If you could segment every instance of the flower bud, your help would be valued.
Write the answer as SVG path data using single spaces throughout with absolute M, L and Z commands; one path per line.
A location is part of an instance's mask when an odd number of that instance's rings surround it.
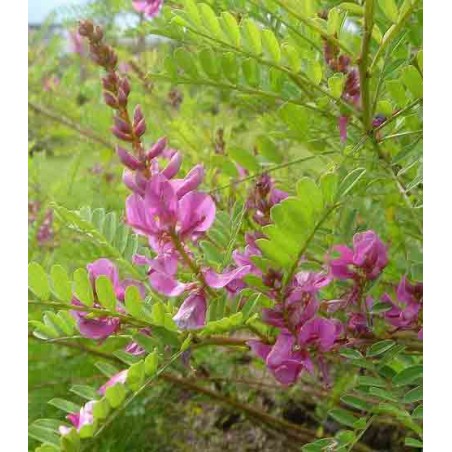
M 140 105 L 138 105 L 135 107 L 133 119 L 134 124 L 137 124 L 144 119 L 144 116 Z
M 123 119 L 117 114 L 114 118 L 115 126 L 116 128 L 122 132 L 131 134 L 130 133 L 132 132 L 132 129 L 129 123 Z
M 127 95 L 120 87 L 118 90 L 118 102 L 119 106 L 124 107 L 128 106 L 127 105 L 128 96 Z
M 78 31 L 81 36 L 88 36 L 92 34 L 94 28 L 93 23 L 87 20 L 82 20 L 84 21 L 80 21 L 79 24 Z
M 91 34 L 91 40 L 94 42 L 98 43 L 101 41 L 102 41 L 104 35 L 103 31 L 101 27 L 96 25 L 93 30 Z
M 162 137 L 155 143 L 154 144 L 147 153 L 147 157 L 148 159 L 152 159 L 158 156 L 163 152 L 167 145 L 167 139 L 166 137 Z
M 165 169 L 162 170 L 162 174 L 168 179 L 170 179 L 174 177 L 178 172 L 181 166 L 182 160 L 180 152 L 176 152 L 173 156 L 168 164 Z
M 146 129 L 146 123 L 144 118 L 135 126 L 134 127 L 134 133 L 139 137 L 143 135 L 145 133 Z
M 120 87 L 127 96 L 129 95 L 131 89 L 129 81 L 127 77 L 122 77 L 124 78 L 120 79 L 119 84 Z
M 107 105 L 114 109 L 118 108 L 118 103 L 116 98 L 112 93 L 108 91 L 104 91 L 103 94 L 104 100 Z
M 123 164 L 132 170 L 136 170 L 142 167 L 143 166 L 141 162 L 134 156 L 124 149 L 118 146 L 117 145 L 116 150 L 117 154 Z
M 133 142 L 133 137 L 129 134 L 125 133 L 121 131 L 117 128 L 116 127 L 112 127 L 111 130 L 114 135 L 121 140 L 129 142 Z

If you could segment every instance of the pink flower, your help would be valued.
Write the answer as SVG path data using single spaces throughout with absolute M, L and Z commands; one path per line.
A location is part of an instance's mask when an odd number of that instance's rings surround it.
M 103 385 L 99 388 L 98 393 L 102 395 L 104 395 L 107 389 L 108 388 L 113 386 L 119 383 L 119 384 L 123 384 L 126 382 L 128 370 L 126 369 L 121 371 L 113 376 Z
M 315 345 L 320 351 L 324 352 L 329 351 L 333 347 L 343 330 L 342 325 L 340 322 L 334 319 L 329 319 L 317 317 L 306 322 L 300 329 L 298 336 L 298 340 L 300 344 L 305 346 L 310 345 Z
M 54 91 L 56 90 L 60 83 L 60 79 L 59 77 L 55 75 L 51 75 L 51 76 L 45 78 L 43 82 L 43 90 L 47 92 Z
M 133 7 L 137 12 L 142 13 L 148 17 L 151 18 L 155 17 L 160 11 L 163 5 L 163 0 L 132 0 Z
M 304 351 L 297 349 L 294 338 L 290 333 L 285 332 L 281 332 L 278 337 L 276 342 L 272 347 L 259 341 L 248 341 L 248 344 L 254 353 L 265 361 L 266 365 L 277 381 L 284 385 L 290 385 L 296 382 L 296 381 L 303 370 L 313 371 L 313 366 L 308 354 Z
M 341 256 L 330 261 L 330 265 L 332 276 L 339 279 L 360 279 L 363 277 L 369 280 L 373 280 L 377 278 L 388 263 L 387 251 L 386 247 L 374 231 L 371 230 L 356 234 L 353 238 L 353 250 L 344 245 L 337 245 L 332 249 L 339 252 Z
M 175 233 L 180 241 L 190 240 L 195 241 L 207 231 L 214 222 L 216 209 L 211 197 L 204 193 L 190 191 L 178 199 L 176 192 L 170 181 L 163 174 L 158 174 L 146 183 L 144 198 L 136 194 L 129 196 L 126 202 L 126 209 L 127 223 L 138 233 L 149 237 L 151 246 L 157 251 L 158 243 L 168 241 L 168 233 Z
M 180 307 L 177 313 L 173 318 L 174 321 L 180 329 L 185 329 L 190 330 L 202 328 L 205 324 L 206 320 L 207 304 L 205 295 L 203 291 L 199 291 L 192 293 L 188 296 Z
M 146 295 L 142 284 L 134 280 L 127 279 L 122 281 L 119 280 L 119 275 L 116 266 L 110 260 L 102 258 L 95 261 L 87 266 L 90 281 L 95 293 L 95 281 L 101 276 L 107 277 L 112 283 L 116 298 L 120 301 L 124 300 L 125 291 L 128 286 L 135 285 L 140 291 L 143 297 Z M 99 340 L 103 340 L 116 332 L 121 324 L 118 318 L 109 316 L 93 318 L 89 318 L 87 312 L 76 310 L 70 312 L 76 320 L 79 331 L 82 336 L 92 339 Z M 71 303 L 75 306 L 83 306 L 83 304 L 74 296 Z M 94 307 L 101 308 L 100 304 L 95 302 Z M 120 310 L 120 305 L 117 309 Z
M 419 319 L 419 314 L 422 308 L 423 292 L 423 287 L 422 283 L 410 284 L 405 275 L 398 285 L 396 293 L 397 300 L 395 303 L 388 294 L 384 294 L 382 298 L 384 302 L 388 303 L 392 306 L 390 310 L 385 312 L 384 315 L 385 319 L 392 325 L 397 328 L 408 329 L 417 326 Z
M 80 430 L 83 426 L 92 424 L 94 423 L 93 408 L 95 401 L 89 401 L 81 408 L 79 413 L 72 413 L 68 414 L 66 418 L 70 421 L 77 431 L 81 431 Z M 65 426 L 60 426 L 59 429 L 60 434 L 65 435 L 69 433 L 71 429 Z

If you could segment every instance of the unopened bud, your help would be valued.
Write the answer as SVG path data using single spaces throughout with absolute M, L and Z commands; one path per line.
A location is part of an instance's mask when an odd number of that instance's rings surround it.
M 136 158 L 127 151 L 121 147 L 117 146 L 116 151 L 118 156 L 123 164 L 132 170 L 136 170 L 142 167 L 143 167 L 142 163 Z
M 103 31 L 101 27 L 96 25 L 93 30 L 92 34 L 91 35 L 91 40 L 94 42 L 98 43 L 102 40 L 104 35 Z
M 114 118 L 115 126 L 116 128 L 122 132 L 131 134 L 130 133 L 132 132 L 132 129 L 129 123 L 122 118 L 117 114 Z
M 94 27 L 92 23 L 93 22 L 87 21 L 89 20 L 79 21 L 78 32 L 81 36 L 89 36 L 92 34 Z
M 138 123 L 138 124 L 134 126 L 134 133 L 139 137 L 143 135 L 145 133 L 146 129 L 146 122 L 144 118 Z
M 180 152 L 176 152 L 172 157 L 170 161 L 164 170 L 162 170 L 162 174 L 168 179 L 170 179 L 174 177 L 178 172 L 181 166 L 182 160 Z
M 129 134 L 121 131 L 115 127 L 112 127 L 111 130 L 114 135 L 121 140 L 128 142 L 132 142 L 133 141 L 133 137 Z
M 118 107 L 118 103 L 116 98 L 112 93 L 108 91 L 104 91 L 103 94 L 104 100 L 107 105 L 115 109 L 119 108 Z
M 118 104 L 122 107 L 126 107 L 127 105 L 128 96 L 127 95 L 120 87 L 118 90 Z
M 130 83 L 127 77 L 122 77 L 124 78 L 120 79 L 119 85 L 120 87 L 128 97 L 129 94 L 131 89 Z
M 152 159 L 158 156 L 163 152 L 167 145 L 167 139 L 166 137 L 162 137 L 153 145 L 147 153 L 147 157 L 148 159 Z
M 138 105 L 135 107 L 133 119 L 134 124 L 137 124 L 144 119 L 144 116 L 140 105 Z

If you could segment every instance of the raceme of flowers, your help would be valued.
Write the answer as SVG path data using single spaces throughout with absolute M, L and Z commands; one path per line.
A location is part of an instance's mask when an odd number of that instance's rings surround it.
M 182 153 L 169 147 L 166 138 L 161 138 L 147 150 L 142 140 L 146 127 L 143 111 L 138 104 L 130 118 L 128 111 L 128 98 L 131 88 L 126 75 L 119 73 L 116 53 L 102 42 L 103 31 L 89 22 L 82 22 L 78 32 L 90 41 L 91 58 L 108 72 L 102 81 L 105 101 L 115 112 L 113 135 L 132 146 L 132 151 L 117 146 L 117 154 L 125 167 L 123 181 L 132 192 L 126 200 L 126 222 L 138 234 L 146 237 L 152 256 L 134 255 L 134 264 L 147 266 L 149 283 L 154 291 L 168 297 L 183 297 L 183 301 L 173 319 L 180 329 L 195 330 L 205 326 L 209 301 L 215 298 L 217 290 L 224 289 L 231 298 L 245 288 L 248 274 L 260 278 L 268 298 L 273 301 L 273 306 L 262 310 L 261 320 L 277 331 L 276 339 L 264 338 L 250 340 L 248 344 L 253 352 L 262 359 L 276 380 L 285 385 L 294 384 L 303 371 L 313 373 L 319 369 L 325 382 L 329 380 L 326 355 L 341 346 L 353 346 L 355 340 L 372 334 L 372 317 L 369 313 L 375 302 L 367 294 L 371 283 L 379 277 L 388 263 L 387 247 L 373 230 L 355 233 L 352 249 L 345 245 L 336 245 L 327 256 L 321 272 L 301 271 L 292 275 L 288 282 L 278 269 L 263 271 L 255 265 L 252 258 L 262 255 L 255 241 L 264 235 L 258 230 L 245 234 L 246 247 L 243 251 L 235 250 L 233 256 L 234 264 L 221 273 L 198 264 L 195 251 L 199 239 L 208 232 L 215 220 L 216 207 L 211 195 L 198 190 L 204 178 L 204 167 L 196 164 L 184 177 L 178 177 L 182 164 Z M 381 300 L 389 306 L 383 317 L 393 332 L 402 329 L 420 329 L 422 321 L 422 284 L 413 284 L 403 277 L 396 291 L 396 298 L 386 293 Z M 286 193 L 275 188 L 273 179 L 263 173 L 247 197 L 247 208 L 258 226 L 270 224 L 270 208 L 288 197 Z M 74 311 L 81 334 L 96 340 L 102 340 L 121 329 L 120 316 L 93 318 L 84 313 L 79 301 L 74 297 L 72 303 L 80 309 Z M 142 284 L 132 280 L 120 280 L 114 264 L 103 258 L 87 266 L 94 290 L 95 280 L 101 275 L 109 277 L 115 290 L 118 314 L 123 312 L 124 291 L 131 284 L 136 285 L 145 297 Z M 346 58 L 328 59 L 330 65 L 338 64 L 347 75 L 346 89 L 347 101 L 359 102 L 359 83 Z M 334 299 L 326 299 L 321 295 L 334 282 L 339 282 L 334 288 L 343 291 Z M 89 419 L 90 408 L 85 406 L 72 423 L 77 427 L 85 419 Z M 130 343 L 125 350 L 133 354 L 144 353 L 137 343 Z M 189 281 L 181 281 L 178 276 L 181 269 L 189 271 L 192 277 Z M 136 2 L 155 6 L 155 2 Z M 143 330 L 143 334 L 152 334 L 152 330 Z M 340 313 L 346 313 L 345 319 L 340 320 Z

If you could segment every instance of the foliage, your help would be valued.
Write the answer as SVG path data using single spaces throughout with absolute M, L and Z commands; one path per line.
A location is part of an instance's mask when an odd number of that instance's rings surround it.
M 277 0 L 237 0 L 207 1 L 184 0 L 165 3 L 159 15 L 134 12 L 130 1 L 97 1 L 84 8 L 62 11 L 71 32 L 76 31 L 75 18 L 93 17 L 94 21 L 81 21 L 67 53 L 66 37 L 51 35 L 47 25 L 30 35 L 29 264 L 30 348 L 41 344 L 60 357 L 59 345 L 77 351 L 62 377 L 70 376 L 72 365 L 91 376 L 94 366 L 109 380 L 94 374 L 94 383 L 68 379 L 50 395 L 50 406 L 32 414 L 29 436 L 41 444 L 36 451 L 112 449 L 109 425 L 128 424 L 127 413 L 151 430 L 171 429 L 157 414 L 166 407 L 162 398 L 147 421 L 140 409 L 166 392 L 165 384 L 195 392 L 230 407 L 282 438 L 286 447 L 305 451 L 368 450 L 366 433 L 384 424 L 395 425 L 402 442 L 390 447 L 422 447 L 422 282 L 422 4 L 418 0 L 349 2 Z M 301 400 L 311 407 L 312 425 L 297 425 L 256 404 L 263 393 L 235 384 L 238 362 L 243 362 L 241 380 L 278 385 L 271 395 L 276 401 Z M 166 432 L 156 450 L 185 450 Z M 135 16 L 132 26 L 119 27 L 117 18 Z M 137 444 L 116 446 L 138 450 L 147 439 L 137 434 Z M 68 422 L 60 421 L 56 409 L 66 413 Z

